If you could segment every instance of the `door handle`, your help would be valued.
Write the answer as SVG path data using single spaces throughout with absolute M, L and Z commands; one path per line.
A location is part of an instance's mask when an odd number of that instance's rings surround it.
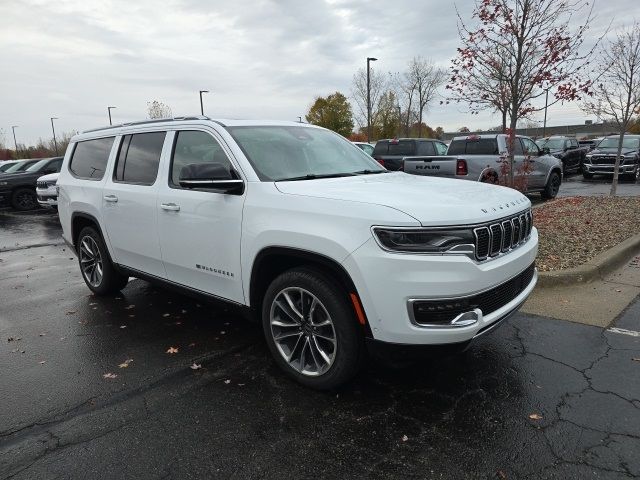
M 113 195 L 106 195 L 103 197 L 105 201 L 109 202 L 116 203 L 118 200 L 117 196 Z
M 162 203 L 161 206 L 162 209 L 168 211 L 180 211 L 180 206 L 174 203 Z

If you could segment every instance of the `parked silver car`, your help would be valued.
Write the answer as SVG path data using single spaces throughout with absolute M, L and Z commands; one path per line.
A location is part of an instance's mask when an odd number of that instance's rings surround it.
M 403 170 L 409 174 L 447 177 L 491 183 L 498 183 L 501 171 L 501 166 L 507 155 L 507 146 L 508 136 L 504 134 L 491 134 L 487 135 L 472 135 L 455 137 L 448 148 L 446 156 L 404 157 Z M 514 148 L 514 173 L 523 171 L 525 161 L 529 161 L 529 170 L 526 174 L 526 193 L 540 192 L 544 199 L 555 198 L 561 185 L 563 172 L 561 160 L 540 149 L 532 139 L 522 136 L 516 136 Z

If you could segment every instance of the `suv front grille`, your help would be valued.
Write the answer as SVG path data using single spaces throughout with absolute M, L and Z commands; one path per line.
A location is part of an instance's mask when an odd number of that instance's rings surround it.
M 42 189 L 47 189 L 48 187 L 47 182 L 45 181 L 37 181 L 37 185 L 36 183 L 37 188 Z
M 481 261 L 508 251 L 516 247 L 527 240 L 531 233 L 533 222 L 531 211 L 530 210 L 498 222 L 479 227 L 474 229 L 476 258 Z
M 496 311 L 515 299 L 532 281 L 535 270 L 535 262 L 525 270 L 515 277 L 491 289 L 472 296 L 447 300 L 434 300 L 414 301 L 413 306 L 413 314 L 416 324 L 426 325 L 446 326 L 459 315 L 477 308 L 486 316 Z

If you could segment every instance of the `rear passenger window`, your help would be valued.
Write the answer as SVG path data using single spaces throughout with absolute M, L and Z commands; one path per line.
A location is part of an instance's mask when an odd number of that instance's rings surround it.
M 447 150 L 448 148 L 446 144 L 439 142 L 435 142 L 435 146 L 437 153 L 437 155 L 447 155 Z
M 104 175 L 106 166 L 115 137 L 103 138 L 79 142 L 75 146 L 70 162 L 69 167 L 70 172 L 75 176 L 82 179 L 95 180 L 101 180 Z
M 433 144 L 433 142 L 426 142 L 422 141 L 424 142 L 418 142 L 418 148 L 417 155 L 424 156 L 432 156 L 436 154 Z
M 174 188 L 182 188 L 179 183 L 182 171 L 184 168 L 194 164 L 201 164 L 205 163 L 221 165 L 230 173 L 232 166 L 226 154 L 220 145 L 210 134 L 200 131 L 181 131 L 176 133 L 173 156 L 171 166 L 170 186 Z
M 458 155 L 462 154 L 481 155 L 498 155 L 497 139 L 493 138 L 484 138 L 486 139 L 468 140 L 456 140 L 452 141 L 448 149 L 448 155 Z
M 161 154 L 166 132 L 154 132 L 152 133 L 143 133 L 124 136 L 119 149 L 114 176 L 114 181 L 148 186 L 154 183 L 157 175 Z
M 406 140 L 408 141 L 390 142 L 389 144 L 388 155 L 402 155 L 411 156 L 415 155 L 415 142 L 411 140 Z

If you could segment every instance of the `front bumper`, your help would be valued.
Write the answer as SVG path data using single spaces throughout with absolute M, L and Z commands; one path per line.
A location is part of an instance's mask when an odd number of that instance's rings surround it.
M 590 164 L 584 163 L 583 166 L 584 171 L 588 173 L 598 174 L 613 175 L 614 173 L 614 165 L 604 164 Z M 632 164 L 625 164 L 623 165 L 619 165 L 619 174 L 630 174 L 635 172 L 636 166 Z
M 47 208 L 57 208 L 57 193 L 56 188 L 57 187 L 53 186 L 46 189 L 37 188 L 36 190 L 37 200 L 40 206 Z
M 426 326 L 417 324 L 411 317 L 410 301 L 435 301 L 474 296 L 503 284 L 519 276 L 533 264 L 537 255 L 538 237 L 537 230 L 533 228 L 529 240 L 509 253 L 491 260 L 478 263 L 463 255 L 420 255 L 391 253 L 383 251 L 372 238 L 342 262 L 352 278 L 360 296 L 374 339 L 387 343 L 417 345 L 436 345 L 464 343 L 485 332 L 495 323 L 514 313 L 532 292 L 537 281 L 537 272 L 534 271 L 528 284 L 514 297 L 486 315 L 479 309 L 474 310 L 471 322 L 463 322 L 457 325 Z

